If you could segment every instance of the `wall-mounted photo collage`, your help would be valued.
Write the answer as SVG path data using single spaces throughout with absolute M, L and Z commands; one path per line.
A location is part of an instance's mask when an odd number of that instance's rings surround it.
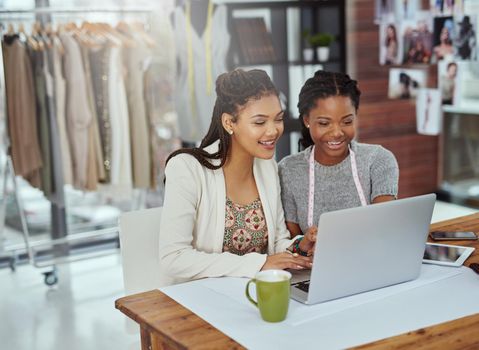
M 479 108 L 479 32 L 479 0 L 429 0 L 429 8 L 421 8 L 421 0 L 376 0 L 376 22 L 379 26 L 379 64 L 392 66 L 389 73 L 389 86 L 388 97 L 394 99 L 405 99 L 421 97 L 421 112 L 426 100 L 439 105 L 428 110 L 436 111 L 441 104 L 452 105 L 458 107 Z M 426 94 L 427 74 L 429 64 L 437 64 L 438 74 L 438 86 L 434 93 L 430 91 Z M 420 128 L 418 123 L 418 130 L 425 131 L 424 127 Z
M 376 0 L 376 9 L 375 23 L 379 25 L 379 64 L 393 67 L 389 68 L 389 78 L 388 97 L 392 99 L 416 99 L 417 132 L 426 135 L 438 135 L 442 130 L 442 105 L 450 105 L 459 108 L 479 110 L 479 47 L 478 43 L 479 13 L 479 0 L 429 0 L 429 8 L 421 9 L 421 0 Z M 429 64 L 437 64 L 437 87 L 433 89 L 427 87 L 427 73 Z

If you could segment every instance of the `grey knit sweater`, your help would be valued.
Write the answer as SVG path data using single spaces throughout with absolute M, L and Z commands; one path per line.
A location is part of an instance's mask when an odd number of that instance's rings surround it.
M 349 154 L 341 163 L 331 166 L 324 166 L 315 161 L 315 189 L 313 225 L 317 225 L 321 213 L 342 209 L 361 206 L 360 199 L 353 179 L 350 156 Z M 356 155 L 359 178 L 368 204 L 376 197 L 382 195 L 390 195 L 397 196 L 399 171 L 397 161 L 391 152 L 379 145 L 365 144 L 352 141 L 351 146 Z M 309 178 L 309 169 L 308 164 L 311 147 L 297 154 L 288 156 L 281 160 L 278 166 L 281 185 L 281 195 L 286 221 L 299 224 L 302 232 L 306 231 L 308 227 L 307 222 Z

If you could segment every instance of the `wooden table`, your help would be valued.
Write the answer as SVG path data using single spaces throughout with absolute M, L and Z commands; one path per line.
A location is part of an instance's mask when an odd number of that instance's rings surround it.
M 242 346 L 172 299 L 158 290 L 154 290 L 144 293 L 136 294 L 118 299 L 115 303 L 115 307 L 140 325 L 142 349 L 243 349 Z M 354 349 L 440 349 L 479 349 L 479 313 L 474 315 L 410 332 L 357 347 Z M 479 213 L 430 225 L 430 230 L 461 231 L 473 231 L 479 234 Z M 471 246 L 477 248 L 464 264 L 467 265 L 474 262 L 479 263 L 479 241 L 447 241 L 443 243 Z

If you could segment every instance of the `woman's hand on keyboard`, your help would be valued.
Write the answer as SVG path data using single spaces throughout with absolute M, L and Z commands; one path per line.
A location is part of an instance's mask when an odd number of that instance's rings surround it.
M 295 253 L 295 254 L 288 252 L 280 253 L 268 256 L 266 261 L 261 270 L 276 269 L 290 269 L 297 270 L 310 269 L 312 266 L 312 257 L 305 257 Z

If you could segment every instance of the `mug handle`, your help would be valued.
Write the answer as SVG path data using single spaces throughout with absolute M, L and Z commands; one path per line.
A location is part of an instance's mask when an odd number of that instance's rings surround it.
M 250 279 L 252 280 L 249 280 L 246 286 L 246 288 L 245 292 L 246 296 L 251 303 L 257 307 L 258 307 L 258 303 L 251 297 L 249 291 L 249 287 L 251 283 L 256 283 L 256 280 L 254 279 Z

